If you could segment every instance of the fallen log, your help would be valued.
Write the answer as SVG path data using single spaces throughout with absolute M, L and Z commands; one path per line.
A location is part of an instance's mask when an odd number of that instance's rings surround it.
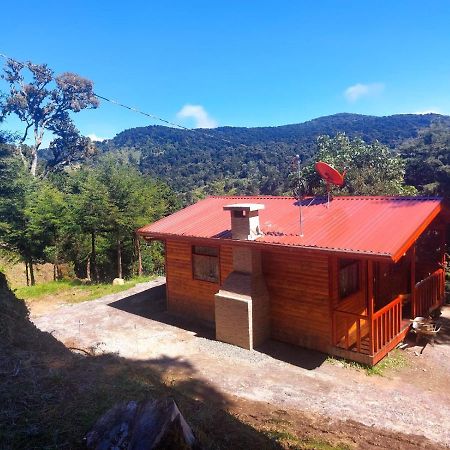
M 148 450 L 161 449 L 173 450 L 177 449 L 188 450 L 194 450 L 200 448 L 191 429 L 183 417 L 172 397 L 163 399 L 138 402 L 133 401 L 118 403 L 99 418 L 92 429 L 86 436 L 86 445 L 89 450 Z

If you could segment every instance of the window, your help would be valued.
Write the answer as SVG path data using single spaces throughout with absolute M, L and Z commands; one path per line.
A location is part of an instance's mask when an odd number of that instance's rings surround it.
M 219 282 L 219 249 L 216 247 L 194 246 L 192 248 L 192 267 L 194 279 L 199 280 L 217 283 Z
M 358 291 L 360 286 L 360 276 L 359 272 L 360 265 L 359 261 L 351 259 L 341 259 L 339 262 L 339 295 L 341 299 L 346 297 Z

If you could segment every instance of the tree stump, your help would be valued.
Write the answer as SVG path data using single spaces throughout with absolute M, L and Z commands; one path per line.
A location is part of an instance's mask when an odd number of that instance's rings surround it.
M 176 450 L 200 449 L 191 429 L 183 417 L 172 397 L 163 399 L 138 402 L 133 401 L 118 403 L 105 413 L 96 423 L 93 428 L 86 436 L 86 445 L 88 449 L 97 450 L 148 450 L 159 449 Z

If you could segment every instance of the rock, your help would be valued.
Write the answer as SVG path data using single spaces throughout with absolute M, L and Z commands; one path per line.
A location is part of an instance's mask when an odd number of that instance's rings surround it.
M 97 450 L 104 449 L 149 450 L 154 449 L 179 450 L 200 449 L 191 429 L 183 417 L 172 397 L 162 399 L 137 402 L 133 401 L 119 403 L 105 413 L 96 423 L 93 428 L 86 436 L 86 445 L 88 449 Z
M 124 285 L 125 283 L 124 279 L 120 278 L 116 278 L 114 279 L 112 284 L 115 285 Z

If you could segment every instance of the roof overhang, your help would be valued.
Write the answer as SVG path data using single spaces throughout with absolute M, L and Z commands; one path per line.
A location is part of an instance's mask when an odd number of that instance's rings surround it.
M 219 238 L 208 238 L 175 234 L 148 232 L 140 232 L 138 229 L 138 234 L 146 240 L 162 240 L 160 241 L 173 240 L 206 245 L 218 245 L 241 246 L 239 247 L 250 246 L 255 247 L 262 250 L 269 249 L 273 251 L 282 252 L 320 253 L 326 255 L 340 255 L 360 259 L 370 259 L 388 262 L 393 261 L 392 255 L 385 253 L 381 253 L 358 251 L 347 249 L 334 249 L 311 246 L 289 245 L 274 243 L 268 243 L 255 240 L 238 240 Z
M 401 258 L 416 241 L 419 237 L 439 214 L 443 209 L 442 204 L 438 204 L 436 207 L 422 223 L 410 237 L 392 256 L 392 261 L 395 262 L 399 261 Z

